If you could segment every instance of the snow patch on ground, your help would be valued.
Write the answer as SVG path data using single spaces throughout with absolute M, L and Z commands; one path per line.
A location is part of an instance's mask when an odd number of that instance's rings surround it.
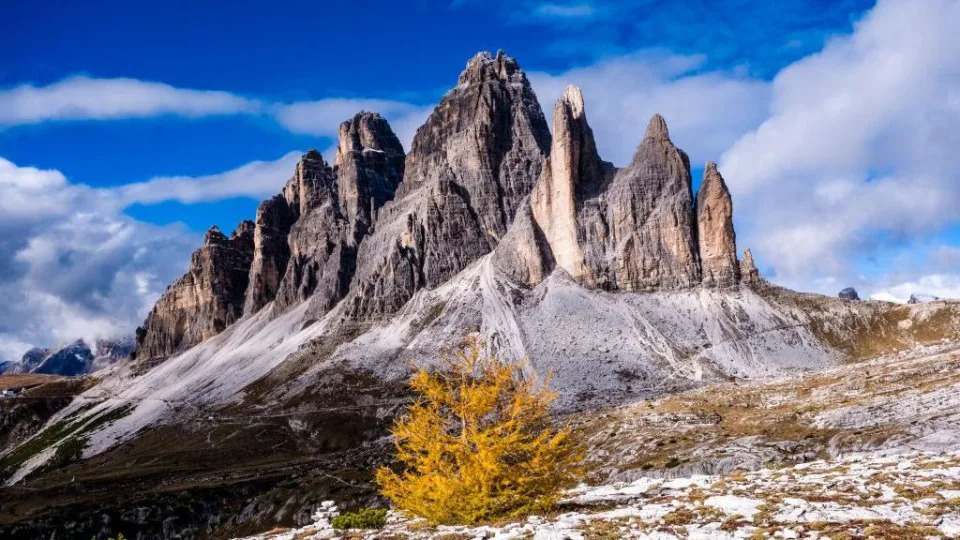
M 955 539 L 960 533 L 960 505 L 954 495 L 960 487 L 960 451 L 943 454 L 913 452 L 895 455 L 862 454 L 831 461 L 818 461 L 778 470 L 766 470 L 666 481 L 644 477 L 630 483 L 580 487 L 570 491 L 561 504 L 562 513 L 551 516 L 533 516 L 500 526 L 434 526 L 396 511 L 389 512 L 386 528 L 378 531 L 350 530 L 349 538 L 428 538 L 559 539 L 606 538 L 671 539 L 688 538 L 708 539 L 779 538 L 828 538 L 845 533 L 857 537 L 891 538 L 944 536 Z M 314 524 L 250 537 L 246 540 L 278 540 L 343 538 L 347 533 L 331 529 L 327 513 Z M 952 486 L 936 492 L 933 486 Z

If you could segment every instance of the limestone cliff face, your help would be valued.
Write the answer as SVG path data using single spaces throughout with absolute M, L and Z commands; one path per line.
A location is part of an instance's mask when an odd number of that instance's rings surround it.
M 569 86 L 555 107 L 551 154 L 529 201 L 535 229 L 521 223 L 524 230 L 540 231 L 549 253 L 540 259 L 529 258 L 517 259 L 498 253 L 497 262 L 502 269 L 523 283 L 534 284 L 527 280 L 550 271 L 549 260 L 587 287 L 630 291 L 688 287 L 700 283 L 701 273 L 688 158 L 670 140 L 665 121 L 658 114 L 653 117 L 630 165 L 618 171 L 600 159 L 586 116 L 582 95 L 578 89 Z M 518 231 L 508 250 L 522 244 L 526 253 L 536 253 L 536 234 L 522 234 Z
M 542 230 L 557 265 L 575 278 L 585 280 L 593 285 L 597 277 L 585 269 L 583 245 L 587 235 L 580 229 L 581 219 L 579 215 L 584 200 L 601 187 L 604 179 L 605 168 L 598 155 L 592 131 L 586 121 L 583 98 L 579 88 L 569 86 L 554 107 L 553 128 L 553 141 L 550 154 L 540 178 L 531 196 L 532 215 Z
M 397 187 L 403 178 L 405 156 L 402 146 L 385 119 L 375 113 L 359 113 L 352 119 L 342 123 L 339 128 L 339 142 L 334 166 L 337 172 L 337 184 L 339 203 L 343 216 L 351 226 L 355 243 L 367 234 L 375 221 L 377 211 L 388 201 L 394 198 Z
M 654 115 L 630 165 L 618 171 L 609 189 L 607 218 L 610 228 L 611 270 L 618 289 L 631 291 L 667 288 L 689 287 L 698 283 L 700 277 L 693 214 L 693 204 L 689 160 L 686 154 L 672 143 L 664 119 L 659 115 Z
M 392 197 L 403 171 L 403 150 L 387 122 L 376 113 L 364 112 L 341 124 L 336 167 L 330 167 L 319 152 L 312 150 L 303 155 L 281 193 L 259 205 L 255 222 L 243 222 L 229 239 L 213 227 L 207 234 L 204 246 L 195 252 L 188 273 L 167 289 L 138 333 L 137 357 L 145 362 L 161 359 L 219 333 L 243 315 L 256 313 L 272 302 L 277 313 L 301 301 L 311 301 L 311 312 L 319 317 L 343 298 L 354 273 L 357 246 L 370 231 L 380 207 Z
M 739 280 L 739 264 L 736 257 L 736 245 L 733 221 L 733 209 L 732 200 L 728 189 L 714 162 L 708 162 L 705 168 L 703 180 L 698 191 L 696 202 L 700 261 L 703 286 L 733 287 Z
M 142 365 L 178 352 L 217 334 L 242 316 L 245 296 L 254 249 L 254 222 L 243 221 L 228 239 L 217 227 L 212 227 L 205 235 L 204 245 L 193 253 L 189 270 L 184 276 L 170 286 L 151 311 L 144 324 L 137 332 L 136 360 Z
M 501 53 L 494 56 L 484 52 L 471 59 L 458 81 L 458 85 L 447 93 L 415 137 L 405 163 L 404 177 L 395 200 L 386 205 L 378 217 L 374 233 L 361 244 L 357 260 L 357 270 L 348 299 L 350 316 L 362 319 L 375 319 L 397 311 L 418 289 L 440 285 L 499 244 L 541 171 L 549 145 L 549 132 L 541 109 L 527 79 L 515 60 Z
M 255 313 L 275 298 L 281 281 L 285 273 L 290 254 L 288 243 L 288 236 L 297 214 L 281 194 L 263 202 L 258 208 L 255 223 L 254 246 L 254 256 L 250 272 L 249 283 L 244 310 L 246 314 Z
M 375 113 L 361 112 L 340 125 L 336 157 L 331 167 L 315 149 L 304 155 L 280 194 L 260 204 L 255 222 L 244 222 L 230 239 L 211 229 L 204 246 L 194 254 L 190 271 L 164 293 L 139 333 L 137 354 L 143 358 L 162 358 L 220 332 L 238 318 L 270 308 L 269 318 L 307 301 L 306 318 L 318 319 L 343 301 L 338 317 L 351 323 L 383 319 L 399 311 L 418 290 L 437 288 L 490 252 L 496 268 L 516 281 L 532 287 L 559 269 L 585 287 L 614 291 L 650 291 L 698 286 L 731 287 L 762 282 L 749 251 L 737 262 L 730 193 L 714 163 L 708 163 L 695 205 L 687 155 L 672 143 L 664 118 L 654 114 L 630 164 L 619 170 L 600 158 L 580 90 L 569 86 L 554 107 L 552 137 L 529 81 L 515 60 L 501 53 L 476 55 L 418 131 L 407 156 L 386 120 Z

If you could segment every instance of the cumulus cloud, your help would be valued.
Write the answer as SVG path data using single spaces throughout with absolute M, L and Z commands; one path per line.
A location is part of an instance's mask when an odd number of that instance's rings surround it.
M 653 113 L 660 113 L 667 121 L 672 139 L 689 153 L 695 166 L 709 160 L 717 160 L 723 152 L 741 136 L 758 125 L 766 118 L 769 89 L 767 83 L 729 72 L 699 72 L 705 58 L 698 55 L 675 55 L 660 51 L 644 51 L 639 53 L 605 59 L 586 67 L 577 68 L 558 74 L 535 72 L 529 74 L 542 106 L 548 115 L 567 84 L 575 84 L 583 90 L 588 120 L 595 134 L 601 156 L 619 166 L 628 165 Z
M 0 360 L 17 360 L 30 345 L 57 345 L 81 338 L 90 340 L 131 334 L 169 282 L 182 273 L 189 259 L 189 254 L 200 242 L 199 235 L 180 225 L 160 227 L 132 219 L 122 213 L 124 203 L 115 191 L 95 189 L 85 185 L 71 183 L 58 171 L 22 167 L 0 158 L 0 296 L 5 302 L 0 314 Z
M 720 166 L 734 196 L 741 244 L 750 244 L 762 265 L 770 269 L 779 282 L 802 288 L 825 288 L 841 281 L 855 279 L 855 263 L 882 248 L 940 230 L 957 221 L 960 190 L 957 176 L 960 166 L 960 67 L 953 52 L 960 49 L 960 36 L 955 29 L 960 19 L 960 3 L 953 0 L 926 0 L 914 2 L 882 1 L 856 24 L 852 34 L 834 38 L 819 52 L 784 68 L 772 82 L 771 115 L 756 128 L 742 137 L 724 154 Z M 940 287 L 922 280 L 904 282 L 919 287 Z

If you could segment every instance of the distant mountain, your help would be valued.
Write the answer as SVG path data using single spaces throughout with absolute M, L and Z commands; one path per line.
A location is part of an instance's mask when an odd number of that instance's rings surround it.
M 28 373 L 51 374 L 66 376 L 75 376 L 94 372 L 114 364 L 131 354 L 135 344 L 133 338 L 124 338 L 115 340 L 97 340 L 92 348 L 82 338 L 59 349 L 33 348 L 26 352 L 19 362 L 0 362 L 0 374 L 11 374 Z

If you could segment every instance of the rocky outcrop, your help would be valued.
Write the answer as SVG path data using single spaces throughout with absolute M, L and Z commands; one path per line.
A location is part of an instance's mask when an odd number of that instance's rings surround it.
M 838 293 L 838 297 L 843 300 L 852 301 L 859 301 L 860 299 L 856 290 L 852 287 L 847 287 L 842 290 Z
M 714 162 L 707 162 L 702 183 L 696 196 L 697 225 L 702 282 L 704 286 L 731 287 L 739 281 L 739 265 L 736 255 L 736 244 L 733 220 L 733 207 L 730 193 Z
M 254 222 L 243 221 L 228 239 L 215 225 L 206 233 L 203 247 L 193 252 L 189 271 L 166 290 L 148 316 L 143 326 L 137 330 L 137 345 L 135 355 L 139 364 L 148 364 L 153 360 L 166 357 L 219 333 L 243 314 L 245 297 L 254 250 Z
M 348 299 L 348 315 L 361 319 L 375 319 L 398 310 L 418 289 L 438 286 L 498 245 L 540 174 L 551 139 L 546 122 L 526 76 L 513 59 L 500 52 L 495 56 L 483 52 L 470 60 L 454 88 L 447 93 L 415 137 L 405 163 L 404 178 L 399 187 L 396 200 L 386 205 L 377 219 L 375 230 L 360 246 L 356 272 Z
M 347 226 L 339 207 L 335 173 L 318 152 L 312 150 L 302 158 L 293 177 L 284 189 L 285 198 L 293 203 L 287 194 L 300 193 L 299 205 L 290 205 L 298 210 L 298 218 L 289 231 L 288 242 L 290 256 L 275 298 L 277 308 L 282 309 L 309 298 L 319 288 L 325 295 L 341 288 L 338 277 L 349 255 L 343 252 Z M 306 192 L 308 199 L 302 198 Z
M 688 158 L 670 140 L 665 121 L 658 114 L 653 117 L 630 165 L 620 170 L 599 158 L 580 90 L 569 86 L 555 106 L 552 150 L 530 199 L 533 226 L 519 218 L 514 226 L 523 230 L 511 235 L 512 242 L 498 247 L 498 252 L 522 246 L 524 258 L 498 253 L 495 261 L 501 269 L 525 285 L 536 284 L 536 276 L 548 273 L 553 263 L 586 287 L 628 291 L 693 287 L 701 282 L 700 252 L 704 248 L 709 257 L 707 285 L 735 286 L 738 277 L 730 196 L 715 166 L 709 168 L 702 194 L 703 205 L 698 218 L 694 211 Z M 704 227 L 706 243 L 698 245 L 698 228 Z M 537 247 L 546 246 L 546 253 L 536 260 Z
M 285 274 L 290 254 L 288 243 L 288 236 L 300 207 L 293 209 L 283 195 L 278 195 L 261 203 L 256 213 L 254 240 L 254 255 L 250 271 L 248 289 L 246 295 L 244 311 L 247 315 L 258 311 L 276 297 L 282 279 Z
M 349 120 L 342 123 L 339 128 L 339 142 L 334 166 L 337 172 L 337 183 L 339 203 L 343 216 L 350 224 L 355 244 L 368 233 L 376 218 L 377 211 L 388 201 L 392 200 L 403 177 L 405 156 L 402 146 L 385 119 L 376 113 L 361 112 Z
M 616 173 L 609 190 L 608 199 L 612 257 L 611 269 L 618 289 L 632 291 L 666 288 L 688 287 L 700 282 L 693 213 L 693 200 L 688 156 L 671 142 L 664 118 L 654 114 L 630 165 Z
M 500 52 L 475 55 L 416 135 L 407 156 L 386 120 L 376 113 L 362 112 L 341 124 L 333 167 L 314 149 L 303 156 L 281 194 L 260 204 L 254 224 L 245 224 L 234 240 L 208 233 L 207 246 L 196 253 L 190 272 L 163 296 L 140 334 L 138 353 L 161 357 L 217 333 L 243 314 L 254 314 L 271 303 L 276 314 L 302 302 L 310 302 L 306 316 L 318 319 L 346 298 L 340 317 L 351 321 L 378 320 L 398 311 L 418 290 L 436 288 L 493 250 L 495 266 L 523 284 L 534 286 L 558 268 L 589 289 L 648 291 L 697 286 L 736 287 L 741 277 L 748 283 L 760 281 L 752 260 L 737 262 L 730 193 L 715 165 L 708 163 L 695 206 L 688 157 L 671 141 L 665 120 L 654 114 L 630 164 L 619 170 L 600 158 L 580 90 L 569 86 L 554 107 L 552 138 L 528 79 L 515 60 Z M 232 245 L 245 237 L 248 248 Z M 246 278 L 233 274 L 246 267 Z
M 587 244 L 595 240 L 590 220 L 581 214 L 586 200 L 598 194 L 613 166 L 600 160 L 591 128 L 587 123 L 583 98 L 580 89 L 569 85 L 554 107 L 553 124 L 553 139 L 550 155 L 530 199 L 532 214 L 550 248 L 555 264 L 573 277 L 593 286 L 597 281 L 597 268 L 588 268 L 584 253 L 591 248 Z
M 335 167 L 331 167 L 317 150 L 312 150 L 303 155 L 281 193 L 259 205 L 255 222 L 243 222 L 229 240 L 214 227 L 207 233 L 204 247 L 194 253 L 190 270 L 163 295 L 138 333 L 137 357 L 146 360 L 162 358 L 217 334 L 244 314 L 256 313 L 272 302 L 277 312 L 309 299 L 313 315 L 322 315 L 344 297 L 355 271 L 357 249 L 363 238 L 371 232 L 380 207 L 392 198 L 403 174 L 403 149 L 387 122 L 378 113 L 362 112 L 342 124 Z
M 763 283 L 763 280 L 756 265 L 750 249 L 748 247 L 744 252 L 741 260 L 739 266 L 741 283 L 751 285 Z

